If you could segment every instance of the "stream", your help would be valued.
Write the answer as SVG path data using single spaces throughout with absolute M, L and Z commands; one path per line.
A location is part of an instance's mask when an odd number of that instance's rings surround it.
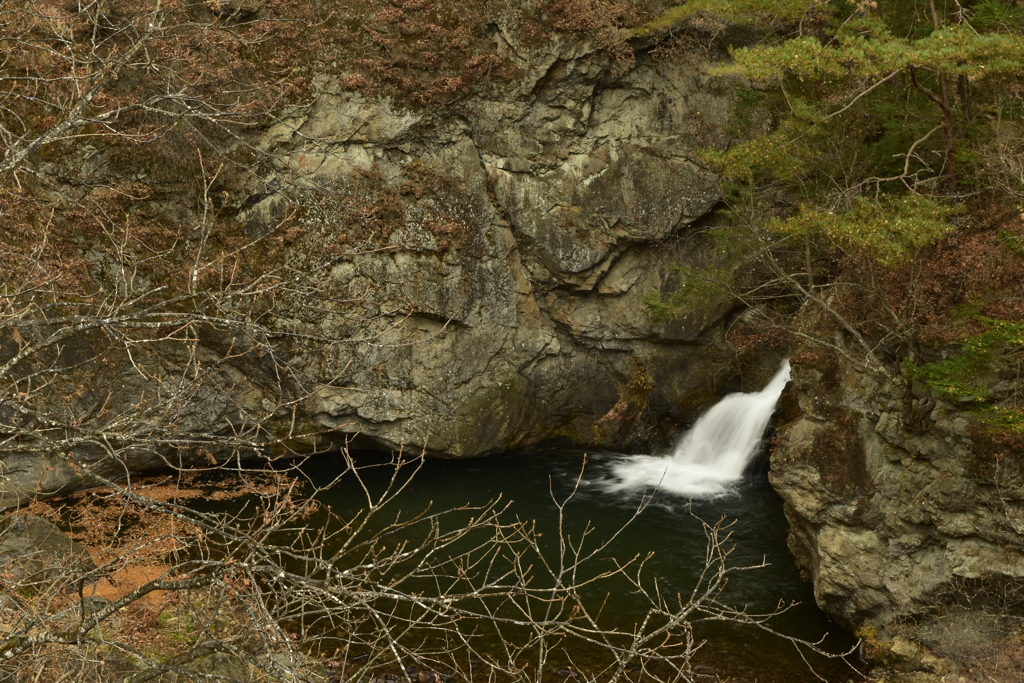
M 786 545 L 787 526 L 782 501 L 770 486 L 763 466 L 747 472 L 728 494 L 705 500 L 690 500 L 668 492 L 657 492 L 643 511 L 630 522 L 644 493 L 638 490 L 610 490 L 608 483 L 632 456 L 567 448 L 549 448 L 527 453 L 511 453 L 470 460 L 427 459 L 396 501 L 402 510 L 441 509 L 467 504 L 482 504 L 499 497 L 511 504 L 511 514 L 537 521 L 537 530 L 555 542 L 558 515 L 554 500 L 563 500 L 577 488 L 565 508 L 567 533 L 578 535 L 589 522 L 603 536 L 629 522 L 626 532 L 618 536 L 606 552 L 622 560 L 654 551 L 645 571 L 649 578 L 657 578 L 663 592 L 689 594 L 704 564 L 706 541 L 701 520 L 713 523 L 724 517 L 732 521 L 730 544 L 735 545 L 729 564 L 735 567 L 767 564 L 760 568 L 734 573 L 722 598 L 724 603 L 758 612 L 771 612 L 781 604 L 798 603 L 769 622 L 777 632 L 812 641 L 824 638 L 823 647 L 832 653 L 850 649 L 857 641 L 816 607 L 810 583 L 802 578 Z M 843 660 L 829 660 L 797 649 L 790 642 L 751 626 L 719 623 L 699 628 L 697 634 L 708 641 L 696 658 L 698 672 L 739 681 L 773 683 L 827 680 L 842 682 L 860 677 Z M 594 593 L 595 601 L 607 599 L 603 614 L 609 623 L 628 628 L 641 615 L 643 607 L 629 590 L 614 590 L 608 595 Z M 318 497 L 343 519 L 357 512 L 363 497 L 355 481 L 347 478 Z M 309 461 L 301 468 L 312 484 L 327 484 L 344 469 L 340 458 L 321 457 Z M 388 467 L 363 469 L 363 481 L 372 492 L 388 485 L 392 469 Z M 386 462 L 390 455 L 359 451 L 352 456 L 360 466 Z
M 667 455 L 635 455 L 556 448 L 467 460 L 421 460 L 413 477 L 402 474 L 403 491 L 394 504 L 407 514 L 485 505 L 497 499 L 510 506 L 505 515 L 534 525 L 541 552 L 553 562 L 561 537 L 577 544 L 586 536 L 586 548 L 601 548 L 584 579 L 634 558 L 647 558 L 640 583 L 648 593 L 657 592 L 679 607 L 708 576 L 709 525 L 725 525 L 717 536 L 729 550 L 726 566 L 734 568 L 716 601 L 747 614 L 774 615 L 757 625 L 729 620 L 691 621 L 698 641 L 705 641 L 694 659 L 698 675 L 731 680 L 788 683 L 819 680 L 842 681 L 859 678 L 857 671 L 841 659 L 830 659 L 783 636 L 817 644 L 827 653 L 850 651 L 856 641 L 817 609 L 810 584 L 801 577 L 786 544 L 787 528 L 782 502 L 768 483 L 766 467 L 758 462 L 766 429 L 791 373 L 787 360 L 760 392 L 730 394 L 705 413 Z M 395 468 L 384 466 L 392 456 L 372 452 L 353 454 L 353 462 L 361 468 L 361 482 L 350 476 L 329 487 L 345 466 L 342 458 L 310 460 L 302 469 L 321 501 L 340 519 L 356 519 L 364 502 L 394 485 Z M 616 577 L 582 587 L 580 594 L 600 609 L 599 623 L 630 633 L 643 620 L 651 602 L 624 578 Z M 579 650 L 568 654 L 576 664 L 584 663 L 589 654 Z M 449 522 L 458 528 L 458 516 Z
M 707 575 L 710 526 L 725 529 L 717 534 L 728 554 L 728 582 L 715 601 L 750 615 L 773 615 L 756 625 L 731 619 L 699 620 L 699 611 L 690 616 L 697 642 L 704 641 L 693 660 L 699 678 L 766 683 L 861 680 L 858 670 L 842 659 L 825 657 L 792 639 L 813 643 L 829 654 L 850 651 L 857 641 L 817 608 L 810 583 L 802 578 L 787 547 L 787 524 L 781 499 L 770 486 L 763 457 L 765 432 L 790 373 L 786 360 L 762 391 L 728 395 L 701 417 L 672 452 L 662 455 L 632 455 L 558 447 L 472 459 L 408 459 L 396 470 L 392 453 L 351 451 L 351 463 L 342 456 L 311 458 L 292 473 L 307 482 L 324 509 L 306 523 L 326 530 L 330 525 L 359 528 L 368 500 L 377 500 L 387 491 L 400 491 L 383 515 L 371 516 L 359 532 L 372 539 L 373 547 L 412 548 L 423 539 L 421 522 L 396 530 L 388 523 L 453 510 L 436 518 L 437 529 L 459 532 L 475 512 L 460 507 L 508 506 L 501 516 L 505 523 L 519 520 L 531 527 L 538 546 L 524 562 L 556 565 L 561 539 L 600 550 L 577 578 L 579 594 L 601 627 L 629 633 L 644 619 L 651 602 L 621 575 L 588 583 L 590 577 L 646 556 L 638 586 L 667 598 L 670 611 L 677 611 Z M 584 670 L 601 670 L 608 654 L 575 642 L 560 663 L 552 660 L 544 666 L 570 674 L 570 663 Z M 413 587 L 414 594 L 442 598 L 451 594 L 430 581 Z M 455 557 L 475 547 L 461 540 L 438 549 Z M 482 637 L 483 650 L 500 651 L 504 643 L 497 635 Z M 377 571 L 378 554 L 358 567 Z M 337 565 L 345 573 L 357 567 Z M 466 571 L 481 571 L 473 564 Z

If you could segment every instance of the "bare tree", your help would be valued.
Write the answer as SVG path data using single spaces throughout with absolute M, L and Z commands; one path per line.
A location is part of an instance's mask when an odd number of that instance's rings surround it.
M 28 581 L 5 575 L 0 659 L 27 679 L 42 667 L 53 667 L 38 680 L 89 680 L 102 665 L 122 664 L 124 680 L 144 681 L 175 673 L 179 680 L 201 680 L 214 655 L 245 669 L 245 680 L 458 680 L 543 681 L 558 668 L 568 668 L 579 681 L 693 681 L 692 660 L 702 645 L 693 628 L 707 621 L 728 621 L 772 631 L 770 619 L 785 608 L 761 615 L 723 603 L 722 594 L 733 572 L 751 568 L 727 566 L 731 548 L 729 523 L 703 524 L 707 545 L 704 569 L 689 594 L 668 594 L 644 574 L 645 556 L 607 565 L 607 547 L 623 530 L 586 529 L 574 536 L 566 530 L 565 505 L 574 494 L 556 500 L 559 534 L 542 540 L 533 521 L 509 517 L 500 499 L 475 508 L 400 510 L 401 494 L 421 460 L 398 457 L 391 465 L 390 483 L 379 490 L 365 482 L 365 471 L 344 451 L 347 466 L 339 478 L 351 478 L 364 497 L 360 511 L 345 520 L 298 491 L 290 475 L 267 487 L 253 470 L 237 473 L 251 488 L 250 506 L 231 513 L 200 512 L 194 503 L 151 495 L 143 482 L 107 483 L 110 518 L 138 512 L 146 529 L 107 551 L 96 569 L 59 571 L 28 593 Z M 158 573 L 112 601 L 89 599 L 90 584 L 145 561 L 160 557 Z M 602 586 L 632 592 L 644 611 L 633 625 L 607 624 L 601 617 L 601 598 L 586 599 Z M 172 592 L 175 604 L 159 616 L 139 614 L 147 595 Z M 807 651 L 821 652 L 820 645 L 782 636 Z M 221 667 L 213 676 L 241 676 Z
M 50 186 L 67 179 L 54 178 L 46 161 L 57 151 L 68 153 L 67 143 L 151 145 L 185 130 L 200 138 L 217 141 L 224 152 L 248 145 L 241 132 L 264 123 L 304 81 L 287 65 L 285 43 L 299 33 L 309 16 L 291 12 L 270 21 L 240 2 L 189 3 L 173 0 L 62 2 L 22 0 L 5 4 L 0 14 L 0 42 L 5 47 L 0 80 L 0 139 L 5 147 L 0 173 L 10 180 L 8 191 L 21 192 L 20 180 L 33 178 Z M 289 9 L 279 2 L 266 8 L 269 13 Z M 260 50 L 283 51 L 272 58 L 262 58 Z
M 301 441 L 303 449 L 326 447 L 316 429 L 295 426 L 296 406 L 318 385 L 288 362 L 284 349 L 311 342 L 326 350 L 347 340 L 312 339 L 268 320 L 275 297 L 317 300 L 320 263 L 295 265 L 283 258 L 283 227 L 291 224 L 292 212 L 253 234 L 232 217 L 228 191 L 256 182 L 273 156 L 256 145 L 256 135 L 284 106 L 297 104 L 306 78 L 296 71 L 297 36 L 312 29 L 312 12 L 284 0 L 269 3 L 100 0 L 73 2 L 22 0 L 0 6 L 0 142 L 4 146 L 0 167 L 0 263 L 0 502 L 2 506 L 148 467 L 229 461 L 272 449 L 283 456 Z M 331 301 L 332 311 L 353 303 Z M 304 202 L 318 201 L 308 190 Z
M 277 50 L 296 49 L 308 18 L 299 13 L 252 12 L 244 2 L 22 0 L 0 6 L 0 143 L 0 206 L 5 224 L 0 244 L 0 506 L 6 508 L 73 488 L 103 484 L 109 535 L 99 546 L 95 566 L 57 568 L 41 577 L 11 571 L 0 576 L 0 663 L 17 680 L 320 680 L 329 675 L 368 682 L 377 678 L 541 681 L 560 657 L 588 680 L 692 680 L 691 661 L 700 646 L 692 627 L 703 620 L 734 621 L 768 629 L 770 615 L 753 615 L 720 601 L 730 573 L 728 525 L 708 523 L 706 568 L 690 595 L 667 595 L 645 579 L 643 556 L 609 568 L 599 563 L 618 530 L 571 536 L 562 524 L 556 543 L 542 542 L 532 522 L 508 517 L 503 503 L 406 515 L 394 509 L 416 459 L 398 457 L 390 487 L 374 492 L 346 450 L 340 452 L 365 498 L 361 512 L 346 520 L 318 506 L 315 487 L 299 491 L 290 473 L 269 486 L 256 458 L 282 461 L 335 446 L 334 436 L 296 419 L 299 406 L 329 380 L 293 361 L 295 348 L 364 343 L 397 323 L 381 317 L 361 339 L 315 338 L 268 315 L 275 298 L 300 298 L 336 312 L 359 302 L 328 299 L 317 276 L 336 254 L 300 267 L 282 257 L 276 242 L 291 216 L 253 236 L 221 219 L 225 188 L 255 176 L 270 156 L 248 134 L 295 100 L 305 77 L 277 59 Z M 136 473 L 157 467 L 183 477 L 202 469 L 229 470 L 254 498 L 240 511 L 219 514 L 186 503 L 182 489 L 159 497 Z M 586 592 L 609 580 L 636 592 L 647 616 L 627 628 L 605 624 Z M 94 587 L 145 567 L 149 573 L 128 591 L 99 600 Z M 182 220 L 152 218 L 153 206 L 182 204 Z M 591 668 L 573 658 L 586 647 L 603 654 Z M 159 178 L 184 185 L 167 197 L 153 191 Z M 148 610 L 148 599 L 162 593 L 174 610 Z M 139 170 L 141 149 L 164 165 Z

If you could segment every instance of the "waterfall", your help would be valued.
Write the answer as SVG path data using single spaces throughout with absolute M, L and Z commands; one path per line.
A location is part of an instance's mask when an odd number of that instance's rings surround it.
M 728 395 L 706 412 L 681 439 L 671 454 L 663 456 L 633 455 L 612 466 L 613 479 L 604 482 L 607 489 L 615 491 L 656 487 L 660 490 L 691 498 L 715 498 L 728 494 L 741 479 L 746 467 L 756 454 L 765 430 L 781 394 L 790 377 L 789 360 L 784 360 L 779 370 L 762 391 L 754 393 L 736 393 Z

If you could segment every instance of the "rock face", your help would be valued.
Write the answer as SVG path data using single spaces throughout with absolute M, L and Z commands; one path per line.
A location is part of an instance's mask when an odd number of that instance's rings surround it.
M 693 158 L 697 149 L 720 140 L 730 97 L 726 85 L 681 62 L 658 66 L 646 57 L 622 77 L 611 79 L 607 61 L 587 46 L 569 42 L 518 60 L 526 75 L 515 91 L 469 100 L 446 112 L 405 112 L 323 80 L 316 104 L 267 134 L 281 152 L 275 180 L 295 182 L 294 169 L 311 169 L 300 182 L 338 184 L 342 192 L 355 174 L 374 174 L 380 187 L 401 193 L 405 220 L 380 242 L 380 252 L 343 254 L 324 271 L 321 288 L 339 300 L 360 302 L 355 312 L 327 305 L 312 311 L 305 302 L 278 300 L 271 314 L 302 332 L 338 340 L 374 336 L 376 343 L 358 348 L 348 344 L 302 356 L 298 363 L 317 374 L 324 387 L 306 403 L 306 416 L 328 428 L 359 432 L 381 443 L 454 456 L 468 456 L 520 447 L 562 435 L 586 443 L 600 442 L 597 423 L 621 398 L 618 387 L 638 372 L 652 375 L 654 410 L 681 420 L 691 419 L 700 402 L 691 398 L 718 391 L 730 372 L 720 324 L 731 306 L 712 306 L 665 327 L 651 324 L 640 297 L 666 287 L 664 265 L 678 256 L 665 242 L 710 210 L 718 199 L 717 177 Z M 306 233 L 289 258 L 308 263 L 348 218 L 344 204 L 324 208 L 305 219 Z M 270 195 L 241 214 L 254 228 L 272 219 L 276 199 Z M 384 315 L 384 325 L 364 322 Z
M 282 439 L 294 432 L 324 435 L 329 446 L 357 433 L 374 445 L 453 457 L 481 455 L 564 437 L 582 444 L 624 448 L 656 440 L 661 418 L 685 425 L 724 392 L 744 388 L 724 331 L 736 308 L 730 300 L 707 303 L 667 323 L 654 324 L 644 309 L 643 295 L 677 287 L 667 265 L 701 261 L 704 244 L 691 225 L 712 210 L 719 197 L 717 177 L 697 159 L 697 150 L 724 145 L 733 84 L 706 73 L 706 62 L 724 56 L 722 46 L 698 36 L 709 51 L 659 62 L 636 42 L 637 61 L 624 72 L 583 39 L 555 38 L 538 49 L 515 44 L 499 25 L 493 38 L 522 75 L 508 89 L 479 92 L 439 109 L 410 109 L 345 88 L 342 78 L 320 78 L 310 105 L 289 110 L 257 143 L 270 160 L 260 181 L 238 180 L 222 202 L 248 240 L 271 237 L 282 245 L 268 266 L 293 275 L 302 287 L 271 287 L 245 313 L 255 325 L 282 332 L 270 357 L 239 333 L 197 324 L 186 356 L 157 344 L 136 348 L 130 358 L 98 333 L 69 340 L 62 348 L 61 409 L 73 417 L 102 415 L 159 393 L 160 383 L 188 366 L 206 372 L 202 385 L 163 419 L 185 433 L 218 436 L 255 424 Z M 793 553 L 814 580 L 817 602 L 831 614 L 863 632 L 889 634 L 890 656 L 923 659 L 926 637 L 893 636 L 902 621 L 934 614 L 936 605 L 995 593 L 1024 579 L 1024 467 L 976 434 L 957 409 L 868 375 L 835 356 L 814 352 L 793 360 L 793 400 L 800 412 L 781 428 L 772 457 L 772 482 L 786 502 Z M 105 460 L 84 446 L 73 454 L 6 453 L 0 464 L 0 509 L 95 481 L 86 468 L 111 476 L 183 462 L 150 448 L 128 448 Z M 180 223 L 199 220 L 170 199 L 162 209 Z M 296 202 L 295 193 L 327 187 L 327 201 Z M 12 357 L 20 345 L 0 338 L 0 358 Z M 126 443 L 151 425 L 124 425 Z M 296 220 L 284 235 L 275 234 L 286 218 Z
M 950 606 L 962 603 L 1007 619 L 1024 605 L 1024 471 L 1018 458 L 1008 457 L 998 444 L 972 427 L 965 413 L 914 388 L 904 389 L 862 371 L 830 353 L 815 351 L 799 355 L 793 363 L 793 390 L 802 414 L 782 427 L 772 457 L 771 482 L 784 498 L 791 527 L 789 543 L 797 559 L 813 579 L 816 599 L 824 609 L 871 640 L 883 643 L 881 656 L 895 662 L 911 659 L 914 666 L 937 667 L 936 658 L 909 629 L 908 622 L 917 621 L 914 633 L 927 631 L 925 623 L 955 620 Z
M 43 518 L 31 515 L 15 514 L 0 521 L 0 571 L 10 572 L 16 580 L 26 585 L 50 580 L 62 572 L 73 571 L 79 572 L 92 570 L 96 567 L 87 550 L 74 541 L 58 528 Z
M 524 447 L 557 437 L 618 448 L 652 441 L 639 424 L 686 423 L 723 392 L 741 388 L 732 352 L 724 340 L 724 324 L 735 309 L 732 301 L 713 302 L 666 324 L 653 324 L 643 305 L 643 295 L 675 286 L 667 265 L 701 257 L 701 236 L 687 227 L 714 208 L 719 196 L 716 175 L 697 160 L 697 150 L 724 143 L 732 84 L 706 74 L 706 59 L 725 56 L 720 44 L 696 57 L 657 62 L 638 44 L 637 60 L 626 73 L 616 73 L 608 57 L 580 39 L 559 39 L 534 51 L 508 42 L 499 30 L 495 38 L 524 75 L 511 88 L 466 97 L 440 110 L 411 110 L 343 88 L 338 79 L 321 78 L 312 105 L 289 111 L 258 143 L 274 160 L 258 187 L 253 180 L 225 200 L 250 239 L 273 233 L 282 216 L 297 209 L 269 188 L 331 188 L 330 199 L 298 208 L 298 227 L 283 236 L 274 266 L 303 278 L 303 292 L 280 288 L 260 299 L 248 314 L 261 323 L 314 343 L 281 342 L 272 361 L 249 352 L 223 362 L 245 342 L 214 328 L 199 328 L 200 343 L 182 363 L 203 361 L 208 379 L 172 419 L 189 432 L 218 434 L 256 420 L 275 433 L 318 432 L 337 442 L 355 433 L 379 446 L 460 458 Z M 153 358 L 94 352 L 105 362 L 78 365 L 82 414 L 143 401 L 152 378 L 174 374 L 177 361 L 157 348 L 136 350 Z M 91 481 L 80 467 L 28 453 L 7 456 L 0 506 L 15 505 L 35 495 L 81 486 Z M 103 471 L 108 477 L 165 464 L 160 455 L 137 448 Z M 140 380 L 136 367 L 159 368 Z

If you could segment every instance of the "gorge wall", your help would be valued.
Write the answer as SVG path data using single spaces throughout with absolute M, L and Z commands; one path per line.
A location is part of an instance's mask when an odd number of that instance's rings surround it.
M 671 265 L 702 262 L 708 245 L 695 224 L 720 201 L 718 177 L 698 159 L 699 150 L 726 146 L 734 82 L 707 72 L 707 61 L 725 58 L 731 35 L 675 25 L 691 39 L 669 60 L 652 52 L 658 36 L 638 32 L 629 43 L 636 60 L 625 67 L 594 42 L 563 36 L 530 48 L 498 24 L 493 36 L 496 51 L 522 73 L 512 87 L 484 88 L 439 107 L 406 106 L 350 88 L 337 76 L 315 78 L 311 104 L 291 107 L 255 144 L 270 160 L 259 176 L 226 181 L 220 205 L 247 239 L 279 245 L 266 259 L 277 279 L 250 299 L 239 328 L 196 324 L 196 344 L 165 353 L 161 344 L 116 347 L 99 332 L 80 335 L 47 362 L 59 370 L 60 408 L 75 425 L 144 402 L 188 366 L 206 373 L 169 417 L 145 414 L 84 440 L 76 459 L 10 447 L 1 460 L 0 509 L 96 482 L 83 467 L 113 477 L 166 465 L 172 449 L 106 446 L 148 434 L 147 420 L 172 419 L 176 430 L 209 436 L 211 452 L 176 453 L 181 460 L 217 461 L 219 438 L 254 426 L 297 451 L 329 449 L 356 435 L 373 445 L 454 458 L 523 448 L 557 438 L 612 448 L 650 447 L 674 425 L 687 424 L 726 391 L 757 387 L 776 363 L 768 358 L 747 387 L 725 330 L 740 307 L 729 298 L 715 299 L 661 323 L 651 321 L 642 297 L 679 287 Z M 884 645 L 878 656 L 934 668 L 944 642 L 921 629 L 952 614 L 935 609 L 1024 579 L 1024 477 L 1018 461 L 977 437 L 961 410 L 868 375 L 840 358 L 814 349 L 794 355 L 790 411 L 772 453 L 771 480 L 786 502 L 792 551 L 814 581 L 817 600 L 826 611 Z M 201 209 L 179 199 L 150 201 L 147 210 L 190 227 L 189 246 L 207 241 Z M 94 148 L 73 160 L 84 175 L 110 165 Z M 10 359 L 26 343 L 18 338 L 0 338 L 0 359 Z M 111 263 L 82 243 L 83 257 L 101 274 Z M 327 201 L 302 203 L 302 189 L 329 188 Z M 249 329 L 274 329 L 273 344 L 253 344 Z M 153 182 L 151 164 L 138 164 L 134 181 Z
M 694 158 L 697 148 L 721 140 L 730 100 L 728 85 L 682 63 L 656 65 L 647 58 L 619 78 L 611 78 L 607 59 L 574 41 L 519 58 L 527 75 L 519 89 L 498 100 L 473 98 L 446 112 L 401 112 L 325 81 L 316 105 L 269 134 L 282 150 L 278 174 L 296 167 L 317 169 L 304 182 L 342 181 L 361 171 L 378 174 L 382 185 L 403 190 L 405 221 L 381 242 L 378 253 L 345 255 L 323 272 L 323 291 L 342 300 L 358 299 L 366 319 L 382 314 L 397 323 L 363 348 L 338 348 L 328 363 L 348 371 L 312 395 L 304 411 L 327 428 L 359 431 L 382 444 L 457 456 L 474 455 L 520 447 L 559 435 L 588 443 L 598 441 L 595 423 L 620 400 L 616 388 L 636 372 L 651 374 L 655 410 L 683 417 L 680 406 L 694 406 L 727 381 L 728 353 L 722 342 L 722 321 L 731 304 L 713 305 L 669 325 L 652 325 L 640 297 L 664 287 L 665 265 L 683 255 L 669 243 L 717 203 L 717 178 Z M 337 319 L 328 306 L 316 311 L 299 301 L 277 303 L 271 315 L 332 339 L 367 337 L 369 327 Z M 307 221 L 309 235 L 294 246 L 296 260 L 308 249 L 319 250 L 347 208 L 330 205 Z M 272 195 L 251 206 L 241 218 L 257 224 L 271 220 L 276 202 Z M 326 359 L 305 357 L 296 360 L 309 366 Z
M 935 398 L 922 386 L 899 386 L 821 348 L 805 350 L 795 356 L 790 400 L 799 404 L 798 416 L 780 427 L 771 458 L 770 480 L 785 501 L 790 527 L 789 544 L 798 562 L 813 580 L 816 600 L 823 609 L 858 632 L 872 657 L 903 668 L 929 670 L 935 674 L 964 673 L 998 651 L 1013 652 L 1020 623 L 1024 554 L 1024 474 L 1019 457 L 976 424 L 964 410 Z
M 316 448 L 326 448 L 356 434 L 379 446 L 444 456 L 471 456 L 519 448 L 556 438 L 612 447 L 655 441 L 658 422 L 687 423 L 724 391 L 739 387 L 734 355 L 724 340 L 724 324 L 736 306 L 726 299 L 694 309 L 667 323 L 653 324 L 641 297 L 672 286 L 668 265 L 701 258 L 701 235 L 688 227 L 710 211 L 719 199 L 717 176 L 697 160 L 697 150 L 723 144 L 732 94 L 730 81 L 706 74 L 705 62 L 726 55 L 721 38 L 697 34 L 702 49 L 673 60 L 655 60 L 649 53 L 655 37 L 635 39 L 636 60 L 625 72 L 597 45 L 569 37 L 528 49 L 497 30 L 496 48 L 524 74 L 515 87 L 478 93 L 441 108 L 408 108 L 343 87 L 336 77 L 319 78 L 311 105 L 291 108 L 257 143 L 273 161 L 260 179 L 239 180 L 223 200 L 248 239 L 282 244 L 265 266 L 294 276 L 295 285 L 269 288 L 244 315 L 260 326 L 281 332 L 272 354 L 240 353 L 246 335 L 203 326 L 193 359 L 202 359 L 208 375 L 173 419 L 192 433 L 219 435 L 257 423 L 265 432 L 317 434 Z M 105 406 L 141 404 L 155 376 L 147 367 L 172 375 L 188 360 L 139 347 L 133 354 L 102 348 L 102 338 L 82 338 L 79 363 L 68 367 L 63 380 L 81 384 L 76 411 L 89 416 Z M 80 467 L 28 452 L 5 457 L 2 506 L 17 504 L 33 496 L 87 483 Z M 144 448 L 129 449 L 114 461 L 82 447 L 81 459 L 107 475 L 161 466 L 167 455 Z M 303 187 L 330 188 L 328 201 L 294 208 Z M 200 217 L 178 201 L 152 208 L 201 225 Z M 298 225 L 285 236 L 275 226 L 298 210 Z M 288 186 L 290 203 L 272 188 Z

